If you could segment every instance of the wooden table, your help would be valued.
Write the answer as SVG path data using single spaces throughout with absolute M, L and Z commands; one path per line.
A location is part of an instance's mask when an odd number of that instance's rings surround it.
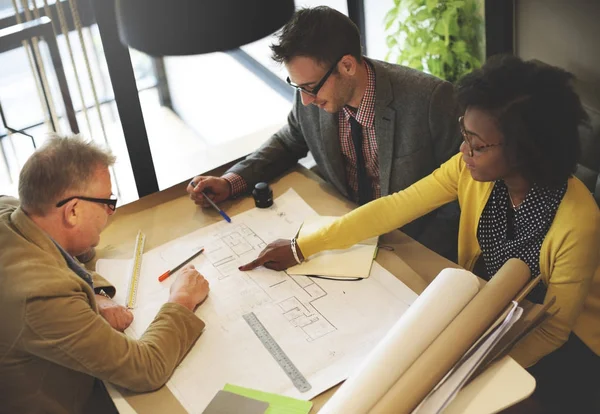
M 192 203 L 185 192 L 187 181 L 119 208 L 102 235 L 101 243 L 97 249 L 97 258 L 130 258 L 138 229 L 142 229 L 146 235 L 145 252 L 174 239 L 221 220 L 221 216 L 211 209 L 203 210 Z M 508 407 L 528 397 L 535 389 L 535 379 L 508 356 L 486 370 L 486 371 L 462 390 L 445 413 L 493 413 Z M 416 293 L 421 293 L 442 268 L 458 266 L 433 252 L 399 231 L 394 231 L 380 237 L 380 245 L 389 246 L 390 250 L 380 249 L 376 261 L 397 277 Z M 319 215 L 342 215 L 356 206 L 343 198 L 330 186 L 309 170 L 299 166 L 271 184 L 275 198 L 292 187 Z M 152 393 L 134 394 L 120 389 L 121 396 L 110 388 L 114 400 L 121 412 L 132 410 L 142 413 L 185 413 L 184 409 L 166 386 Z M 255 207 L 251 196 L 223 203 L 221 206 L 231 217 Z M 339 385 L 314 398 L 314 406 L 312 412 L 316 413 L 337 389 Z M 219 169 L 212 174 L 221 174 Z

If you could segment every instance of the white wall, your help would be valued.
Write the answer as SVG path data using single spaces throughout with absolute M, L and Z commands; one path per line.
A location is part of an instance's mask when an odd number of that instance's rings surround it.
M 365 0 L 365 18 L 367 45 L 367 56 L 379 60 L 385 60 L 384 58 L 388 51 L 386 43 L 386 34 L 384 30 L 384 18 L 388 10 L 392 8 L 394 4 L 394 0 Z

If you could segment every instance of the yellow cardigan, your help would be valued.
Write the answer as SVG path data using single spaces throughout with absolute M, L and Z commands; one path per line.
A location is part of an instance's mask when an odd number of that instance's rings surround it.
M 600 212 L 593 198 L 583 183 L 576 178 L 569 178 L 566 192 L 540 249 L 540 269 L 544 283 L 548 286 L 546 299 L 556 296 L 556 302 L 550 310 L 559 312 L 523 340 L 514 348 L 511 354 L 521 365 L 527 367 L 536 363 L 539 359 L 560 347 L 568 338 L 572 330 L 599 356 L 600 354 Z M 461 208 L 458 242 L 458 264 L 471 271 L 481 252 L 476 235 L 480 217 L 494 186 L 494 182 L 478 182 L 472 178 L 462 159 L 462 154 L 457 154 L 428 176 L 402 191 L 376 200 L 356 209 L 316 232 L 298 239 L 298 245 L 306 258 L 322 250 L 346 248 L 362 240 L 391 231 L 406 224 L 438 207 L 458 198 Z

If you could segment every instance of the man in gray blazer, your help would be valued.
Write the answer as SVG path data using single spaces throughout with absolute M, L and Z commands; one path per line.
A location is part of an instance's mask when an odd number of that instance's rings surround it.
M 322 6 L 315 8 L 298 10 L 281 31 L 278 44 L 272 44 L 273 58 L 286 66 L 289 74 L 287 81 L 296 91 L 294 103 L 286 124 L 255 152 L 229 170 L 221 177 L 195 176 L 187 189 L 196 204 L 206 205 L 202 192 L 216 202 L 248 192 L 259 182 L 271 180 L 291 168 L 310 150 L 322 176 L 347 198 L 361 204 L 403 189 L 427 175 L 457 152 L 461 141 L 457 123 L 458 113 L 451 84 L 416 70 L 362 57 L 359 30 L 349 18 L 333 9 Z M 446 257 L 455 259 L 458 222 L 458 207 L 443 208 L 402 228 L 404 232 Z

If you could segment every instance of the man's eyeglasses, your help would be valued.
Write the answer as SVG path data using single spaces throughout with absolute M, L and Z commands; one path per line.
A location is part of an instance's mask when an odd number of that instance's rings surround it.
M 460 116 L 458 120 L 459 121 L 460 129 L 463 139 L 469 149 L 469 156 L 472 157 L 479 155 L 487 148 L 501 146 L 504 144 L 502 143 L 489 144 L 478 146 L 473 146 L 470 141 L 469 134 L 466 130 L 464 123 L 464 116 Z
M 287 83 L 298 91 L 306 94 L 313 97 L 316 97 L 318 93 L 337 66 L 340 61 L 345 55 L 341 55 L 335 62 L 331 67 L 325 74 L 313 89 L 308 89 L 305 87 L 297 85 L 291 82 L 289 75 L 286 79 Z
M 81 196 L 73 196 L 66 199 L 59 201 L 56 205 L 56 207 L 60 207 L 64 205 L 68 202 L 74 199 L 78 199 L 107 205 L 111 211 L 116 211 L 117 200 L 116 198 L 106 199 L 100 198 L 96 198 Z

